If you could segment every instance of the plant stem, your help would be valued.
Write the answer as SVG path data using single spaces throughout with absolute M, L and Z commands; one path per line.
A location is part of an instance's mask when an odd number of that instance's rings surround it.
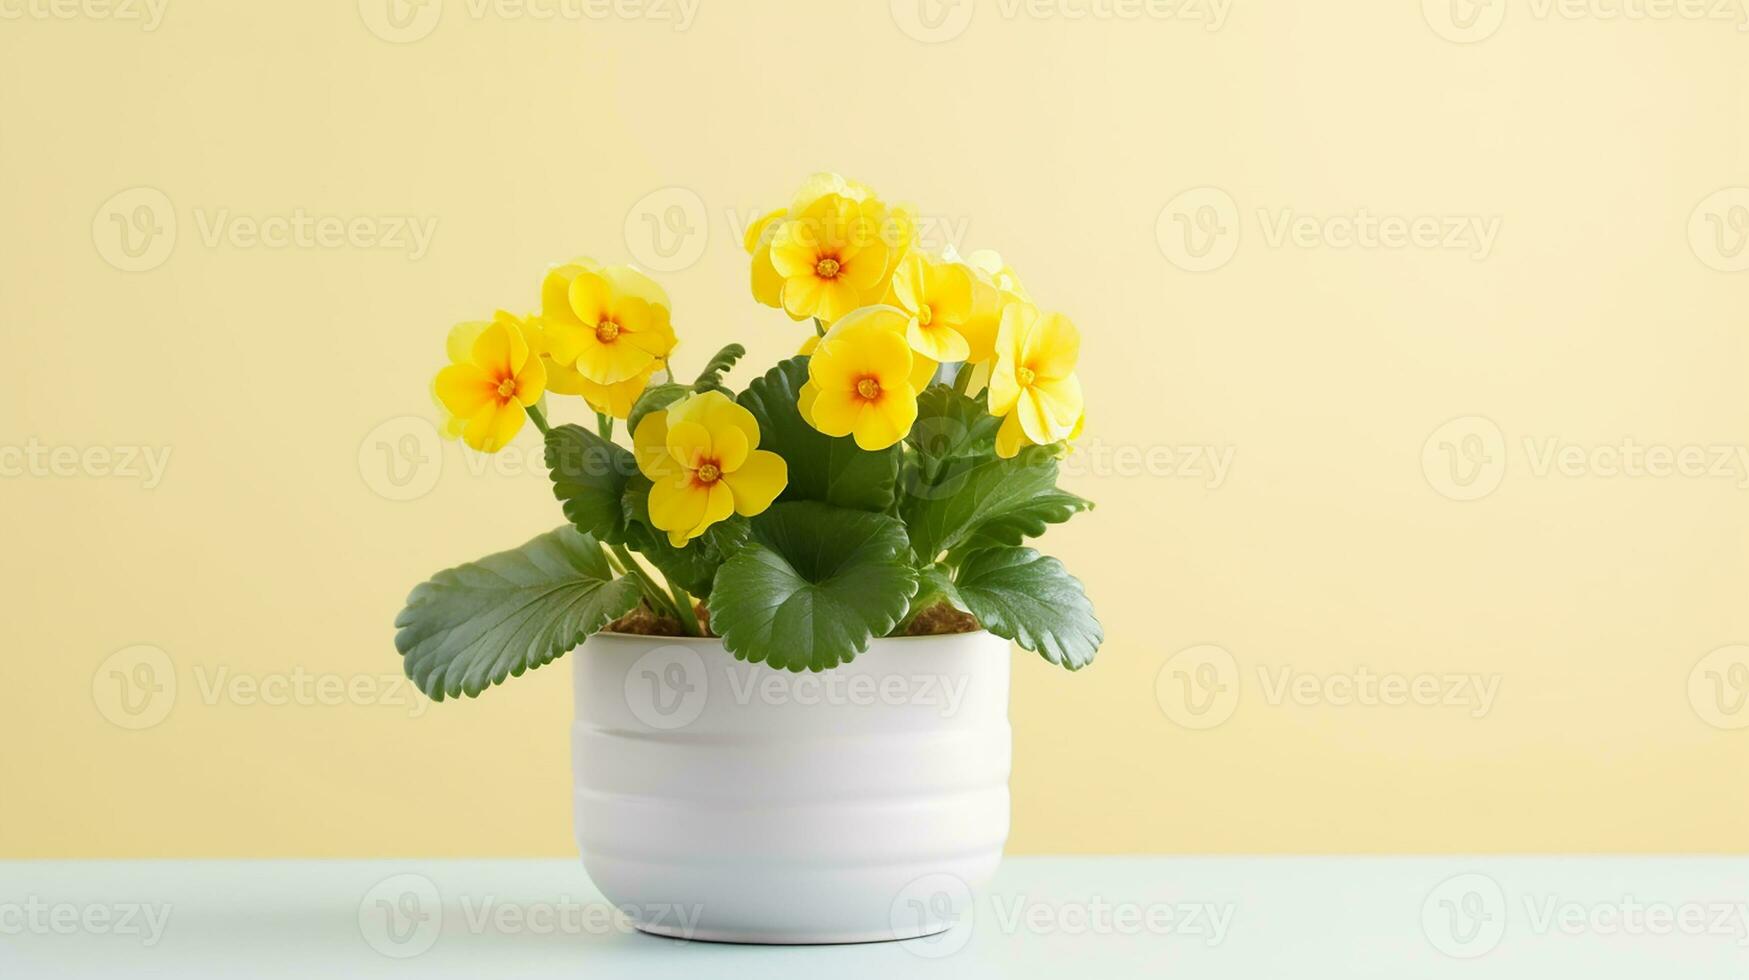
M 537 405 L 525 406 L 525 410 L 528 415 L 534 422 L 537 428 L 545 435 L 550 433 L 550 427 L 547 421 Z
M 972 365 L 968 362 L 962 362 L 958 368 L 953 383 L 953 391 L 958 394 L 964 395 L 970 387 L 973 371 Z
M 827 332 L 822 320 L 818 317 L 815 317 L 814 320 L 817 336 L 824 337 Z
M 703 632 L 693 608 L 693 600 L 687 593 L 676 584 L 669 580 L 669 585 L 674 603 L 682 626 L 689 636 L 701 637 Z
M 604 441 L 611 442 L 613 438 L 614 421 L 612 417 L 604 413 L 597 412 L 598 426 L 598 433 Z
M 646 600 L 659 615 L 665 613 L 672 614 L 677 620 L 681 618 L 679 610 L 675 608 L 665 592 L 660 587 L 625 549 L 623 545 L 614 544 L 609 546 L 613 554 L 617 556 L 629 574 L 637 580 Z

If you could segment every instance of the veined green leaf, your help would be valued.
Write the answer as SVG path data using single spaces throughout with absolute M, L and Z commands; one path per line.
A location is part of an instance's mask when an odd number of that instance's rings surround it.
M 931 563 L 951 551 L 955 559 L 976 548 L 1019 544 L 1026 538 L 1041 535 L 1050 524 L 1060 523 L 1093 506 L 1089 501 L 1057 488 L 1058 466 L 1049 447 L 1034 447 L 1010 459 L 972 457 L 945 463 L 937 481 L 908 488 L 899 508 L 918 559 Z
M 753 538 L 723 564 L 710 600 L 711 624 L 737 658 L 793 671 L 829 669 L 866 651 L 871 638 L 887 634 L 902 619 L 917 588 L 916 575 L 906 560 L 908 549 L 903 527 L 892 517 L 807 501 L 777 504 L 752 520 Z
M 396 644 L 407 676 L 434 701 L 466 695 L 473 698 L 490 686 L 546 664 L 577 646 L 589 635 L 635 607 L 641 598 L 635 581 L 614 577 L 595 539 L 567 526 L 531 540 L 520 547 L 442 572 L 413 590 L 397 620 Z
M 1067 573 L 1059 561 L 1028 548 L 1008 547 L 978 551 L 968 556 L 956 575 L 955 588 L 968 609 L 986 629 L 1040 655 L 1052 663 L 1075 671 L 1091 662 L 1103 638 L 1103 632 L 1080 582 Z
M 545 459 L 554 487 L 555 496 L 562 501 L 564 514 L 577 529 L 609 543 L 623 543 L 626 532 L 626 516 L 622 503 L 627 481 L 637 474 L 635 459 L 630 452 L 575 424 L 553 427 L 546 437 Z

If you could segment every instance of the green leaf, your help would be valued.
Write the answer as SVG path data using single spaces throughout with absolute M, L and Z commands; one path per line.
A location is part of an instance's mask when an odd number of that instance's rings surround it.
M 575 424 L 553 427 L 546 437 L 545 461 L 554 485 L 555 496 L 562 501 L 564 514 L 577 529 L 609 543 L 623 543 L 626 532 L 626 515 L 622 503 L 627 481 L 637 474 L 635 459 L 630 452 Z
M 634 404 L 628 415 L 626 428 L 627 434 L 635 434 L 638 425 L 646 416 L 652 412 L 665 410 L 674 403 L 692 392 L 691 388 L 685 385 L 670 383 L 649 385 Z
M 413 590 L 397 620 L 396 644 L 407 676 L 434 701 L 466 695 L 474 698 L 491 685 L 548 663 L 577 646 L 590 634 L 633 609 L 641 599 L 637 584 L 630 577 L 614 578 L 596 540 L 567 526 L 533 539 L 520 547 L 442 572 Z
M 713 356 L 691 385 L 680 384 L 672 381 L 648 386 L 635 403 L 626 420 L 628 433 L 635 433 L 639 423 L 651 412 L 665 410 L 678 400 L 692 393 L 714 390 L 728 393 L 721 379 L 747 352 L 740 344 L 729 344 Z
M 975 398 L 953 391 L 949 386 L 937 384 L 926 389 L 918 398 L 918 417 L 906 440 L 922 458 L 938 462 L 968 457 L 993 458 L 995 437 L 1003 421 L 989 414 L 983 395 Z
M 648 516 L 648 496 L 652 483 L 640 474 L 631 478 L 626 485 L 624 508 L 629 520 L 626 544 L 649 560 L 662 573 L 697 598 L 709 599 L 718 570 L 724 561 L 744 544 L 750 535 L 747 519 L 736 514 L 713 525 L 702 535 L 681 548 L 675 548 L 669 541 L 667 532 L 654 528 Z
M 899 444 L 877 453 L 860 450 L 851 437 L 828 437 L 803 420 L 796 405 L 800 390 L 808 378 L 806 357 L 797 357 L 781 362 L 765 375 L 751 382 L 737 400 L 754 415 L 761 429 L 760 448 L 778 453 L 788 463 L 788 483 L 779 501 L 815 501 L 863 511 L 885 512 L 892 506 L 901 452 Z
M 1016 641 L 1022 648 L 1038 653 L 1051 663 L 1076 671 L 1091 662 L 1103 639 L 1103 631 L 1080 582 L 1067 573 L 1059 561 L 1030 549 L 1013 547 L 982 550 L 969 555 L 959 570 L 954 584 L 967 609 L 992 633 Z
M 692 390 L 699 392 L 712 390 L 727 391 L 722 384 L 722 378 L 746 353 L 746 349 L 741 345 L 732 343 L 721 349 L 707 364 L 692 385 Z
M 1041 535 L 1050 524 L 1060 523 L 1093 506 L 1089 501 L 1057 488 L 1058 467 L 1050 447 L 1033 447 L 1010 459 L 972 457 L 944 464 L 937 481 L 908 487 L 900 508 L 917 557 L 925 562 L 934 562 L 946 551 L 956 560 L 975 548 L 1019 544 L 1026 538 Z
M 794 671 L 831 669 L 865 651 L 871 638 L 887 634 L 902 619 L 917 588 L 916 574 L 906 562 L 908 546 L 902 526 L 891 517 L 806 501 L 777 504 L 752 520 L 753 539 L 723 564 L 710 603 L 712 626 L 736 658 Z

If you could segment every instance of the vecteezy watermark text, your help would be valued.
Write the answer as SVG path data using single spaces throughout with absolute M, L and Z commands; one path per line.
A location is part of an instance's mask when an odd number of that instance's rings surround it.
M 1728 443 L 1658 443 L 1627 436 L 1618 440 L 1578 441 L 1551 435 L 1527 435 L 1518 440 L 1522 471 L 1537 479 L 1672 479 L 1724 481 L 1736 489 L 1749 489 L 1749 445 Z M 1425 440 L 1422 450 L 1423 474 L 1431 487 L 1443 496 L 1458 501 L 1478 500 L 1493 493 L 1504 481 L 1512 464 L 1511 444 L 1500 425 L 1484 416 L 1463 416 L 1440 425 Z
M 143 948 L 154 948 L 163 938 L 172 914 L 172 906 L 161 903 L 87 903 L 46 901 L 32 894 L 21 902 L 0 902 L 0 935 L 67 936 L 80 935 L 113 936 L 138 939 Z
M 1425 212 L 1417 213 L 1382 212 L 1366 207 L 1332 213 L 1311 213 L 1289 206 L 1262 206 L 1254 209 L 1254 218 L 1263 246 L 1273 249 L 1448 252 L 1480 262 L 1492 257 L 1504 222 L 1500 215 Z M 1233 195 L 1219 187 L 1201 186 L 1180 192 L 1163 207 L 1156 223 L 1156 240 L 1161 251 L 1173 265 L 1190 272 L 1210 272 L 1225 266 L 1237 253 L 1245 237 L 1244 212 Z
M 162 482 L 172 455 L 172 447 L 131 445 L 47 445 L 34 436 L 22 445 L 0 445 L 0 479 L 104 479 L 137 480 L 146 491 L 156 489 Z
M 1443 671 L 1401 672 L 1383 671 L 1364 665 L 1336 671 L 1304 671 L 1290 664 L 1255 664 L 1256 686 L 1264 704 L 1270 707 L 1403 709 L 1420 708 L 1457 711 L 1474 720 L 1490 715 L 1504 680 L 1498 673 Z M 1232 717 L 1240 705 L 1245 676 L 1237 658 L 1221 646 L 1206 644 L 1183 649 L 1166 660 L 1156 677 L 1155 695 L 1162 712 L 1173 722 L 1186 729 L 1205 730 L 1219 726 Z
M 0 0 L 0 21 L 76 21 L 140 23 L 142 32 L 155 32 L 163 21 L 170 0 Z

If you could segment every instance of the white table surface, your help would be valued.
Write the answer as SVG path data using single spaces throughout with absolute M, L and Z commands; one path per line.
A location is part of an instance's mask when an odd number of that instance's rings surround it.
M 960 928 L 933 940 L 837 947 L 753 947 L 658 939 L 633 932 L 605 904 L 574 860 L 511 860 L 0 862 L 0 977 L 129 976 L 189 978 L 206 976 L 720 978 L 953 976 L 958 977 L 1330 977 L 1749 978 L 1749 858 L 1103 858 L 1010 858 Z

